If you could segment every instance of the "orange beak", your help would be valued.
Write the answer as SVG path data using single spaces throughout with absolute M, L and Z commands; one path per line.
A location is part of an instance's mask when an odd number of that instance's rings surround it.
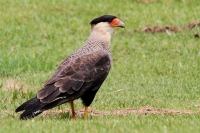
M 114 19 L 113 19 L 111 23 L 110 22 L 111 27 L 118 27 L 125 28 L 125 24 L 117 18 L 116 18 Z

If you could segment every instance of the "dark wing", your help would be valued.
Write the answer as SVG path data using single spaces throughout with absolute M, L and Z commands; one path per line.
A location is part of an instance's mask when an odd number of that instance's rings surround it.
M 110 60 L 109 56 L 106 52 L 102 51 L 99 51 L 79 57 L 73 60 L 65 59 L 67 60 L 63 62 L 54 75 L 49 81 L 47 81 L 43 88 L 43 89 L 38 92 L 37 97 L 43 103 L 50 103 L 57 100 L 62 99 L 67 99 L 72 100 L 78 98 L 82 95 L 87 91 L 91 89 L 99 89 L 99 88 L 107 76 L 109 72 L 111 63 Z
M 96 93 L 103 82 L 107 76 L 109 72 L 111 63 L 109 56 L 106 52 L 102 51 L 98 51 L 93 53 L 79 57 L 73 60 L 71 59 L 74 59 L 70 57 L 65 60 L 65 61 L 61 63 L 60 67 L 58 68 L 56 72 L 51 79 L 47 81 L 42 89 L 38 92 L 37 96 L 32 99 L 29 100 L 18 107 L 15 111 L 18 112 L 24 110 L 26 110 L 20 115 L 20 119 L 25 119 L 34 117 L 46 110 L 54 107 L 64 103 L 81 97 L 82 101 L 83 101 L 84 105 L 89 106 L 91 103 Z

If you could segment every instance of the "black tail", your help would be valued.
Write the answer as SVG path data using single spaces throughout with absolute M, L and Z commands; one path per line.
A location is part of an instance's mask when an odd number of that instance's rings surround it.
M 15 111 L 17 112 L 25 110 L 20 116 L 20 119 L 24 120 L 25 119 L 32 118 L 40 114 L 44 111 L 43 106 L 44 108 L 45 104 L 40 102 L 40 100 L 35 97 L 35 98 L 29 100 L 18 107 Z
M 25 110 L 20 116 L 20 119 L 23 120 L 27 119 L 32 118 L 40 114 L 44 111 L 55 107 L 64 103 L 68 102 L 69 100 L 70 99 L 65 99 L 65 97 L 62 97 L 58 98 L 55 100 L 49 103 L 44 103 L 40 102 L 40 100 L 39 99 L 35 97 L 35 98 L 29 100 L 18 107 L 15 111 L 16 112 L 22 111 Z

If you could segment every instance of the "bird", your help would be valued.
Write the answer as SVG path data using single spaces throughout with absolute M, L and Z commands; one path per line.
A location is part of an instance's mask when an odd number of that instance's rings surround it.
M 35 97 L 25 102 L 18 107 L 15 111 L 16 112 L 24 111 L 20 115 L 19 119 L 24 120 L 35 117 L 45 111 L 65 103 L 70 103 L 71 109 L 72 118 L 77 118 L 74 107 L 74 100 L 78 99 L 80 98 L 85 108 L 84 110 L 83 117 L 87 119 L 88 112 L 88 108 L 91 104 L 97 92 L 107 77 L 109 73 L 111 66 L 112 60 L 110 47 L 111 43 L 111 37 L 116 27 L 125 28 L 125 24 L 120 19 L 115 16 L 111 15 L 104 15 L 94 19 L 90 22 L 91 28 L 90 34 L 87 40 L 81 48 L 75 51 L 71 54 L 62 62 L 53 75 L 50 79 L 45 82 L 42 88 L 38 92 Z

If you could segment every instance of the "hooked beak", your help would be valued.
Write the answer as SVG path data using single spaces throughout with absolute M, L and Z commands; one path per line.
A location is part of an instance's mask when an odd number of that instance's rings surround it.
M 121 21 L 120 22 L 118 25 L 118 27 L 125 28 L 125 24 Z

